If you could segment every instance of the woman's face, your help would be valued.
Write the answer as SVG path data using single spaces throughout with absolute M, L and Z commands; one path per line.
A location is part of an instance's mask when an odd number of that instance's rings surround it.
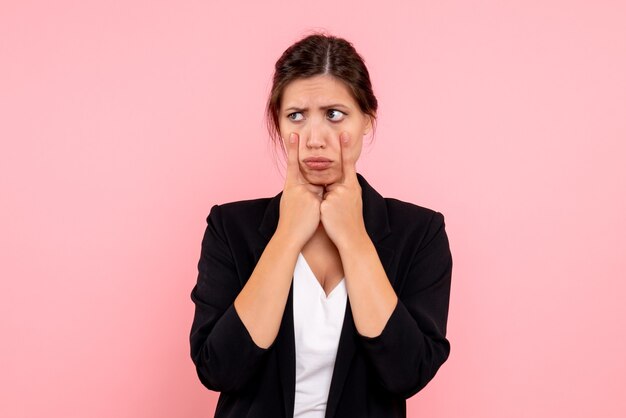
M 341 132 L 347 132 L 350 136 L 350 144 L 347 149 L 351 154 L 346 156 L 356 162 L 361 153 L 363 136 L 371 130 L 371 117 L 362 112 L 345 84 L 334 76 L 325 75 L 298 79 L 289 83 L 284 89 L 279 116 L 279 128 L 284 145 L 292 132 L 299 135 L 299 153 L 298 157 L 301 173 L 307 181 L 313 184 L 326 185 L 342 180 L 343 174 L 341 147 L 339 140 Z M 332 161 L 325 167 L 311 168 L 303 161 L 311 157 L 323 157 Z

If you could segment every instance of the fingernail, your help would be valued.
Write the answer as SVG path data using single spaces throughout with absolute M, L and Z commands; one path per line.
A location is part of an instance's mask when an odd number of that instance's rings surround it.
M 295 141 L 295 134 L 293 133 L 291 133 L 289 138 L 290 142 L 290 143 L 294 143 Z

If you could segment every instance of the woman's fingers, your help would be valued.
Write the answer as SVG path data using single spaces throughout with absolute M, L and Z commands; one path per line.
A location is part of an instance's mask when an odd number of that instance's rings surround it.
M 287 186 L 301 184 L 301 177 L 299 165 L 299 138 L 297 134 L 292 132 L 289 136 L 286 142 L 287 152 L 287 168 L 285 184 Z
M 300 169 L 299 158 L 299 135 L 291 132 L 286 142 L 287 150 L 287 169 L 285 186 L 303 185 L 311 192 L 321 198 L 323 196 L 324 186 L 309 183 L 304 177 Z
M 303 175 L 300 169 L 299 158 L 299 136 L 295 133 L 291 133 L 285 143 L 287 151 L 287 170 L 285 184 L 280 203 L 280 216 L 278 228 L 296 242 L 304 245 L 313 234 L 320 223 L 320 204 L 324 186 L 311 185 Z
M 342 170 L 343 174 L 342 181 L 343 184 L 348 184 L 352 186 L 359 185 L 356 173 L 356 160 L 353 148 L 354 148 L 353 142 L 348 132 L 343 132 L 340 136 L 340 147 L 342 163 Z

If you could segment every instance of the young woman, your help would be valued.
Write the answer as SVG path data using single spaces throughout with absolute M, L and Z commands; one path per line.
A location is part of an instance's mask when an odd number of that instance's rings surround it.
M 377 105 L 365 63 L 348 41 L 329 35 L 313 34 L 290 46 L 277 61 L 267 112 L 270 136 L 281 144 L 288 160 L 284 189 L 274 197 L 225 203 L 211 207 L 201 248 L 198 279 L 190 295 L 196 309 L 190 335 L 191 356 L 203 386 L 221 392 L 214 417 L 276 418 L 281 417 L 321 418 L 326 417 L 406 417 L 406 400 L 428 384 L 450 353 L 446 333 L 452 261 L 442 213 L 381 195 L 355 170 L 364 137 L 374 129 Z

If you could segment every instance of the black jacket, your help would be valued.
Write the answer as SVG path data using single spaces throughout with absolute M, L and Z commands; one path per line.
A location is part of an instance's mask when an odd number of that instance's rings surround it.
M 446 334 L 452 264 L 452 259 L 442 213 L 392 198 L 384 198 L 357 173 L 362 192 L 364 223 L 385 271 L 398 297 L 398 302 L 382 333 L 374 339 L 360 335 L 355 328 L 348 299 L 327 404 L 326 418 L 406 417 L 406 400 L 425 386 L 448 357 L 450 349 Z M 255 344 L 234 308 L 233 302 L 251 274 L 278 224 L 281 193 L 273 197 L 233 202 L 213 206 L 207 219 L 207 226 L 202 242 L 197 282 L 190 295 L 196 307 L 190 334 L 191 355 L 200 380 L 208 389 L 221 392 L 214 417 L 245 418 L 277 418 L 293 416 L 295 389 L 295 351 L 293 315 L 293 286 L 290 291 L 278 336 L 267 350 Z

